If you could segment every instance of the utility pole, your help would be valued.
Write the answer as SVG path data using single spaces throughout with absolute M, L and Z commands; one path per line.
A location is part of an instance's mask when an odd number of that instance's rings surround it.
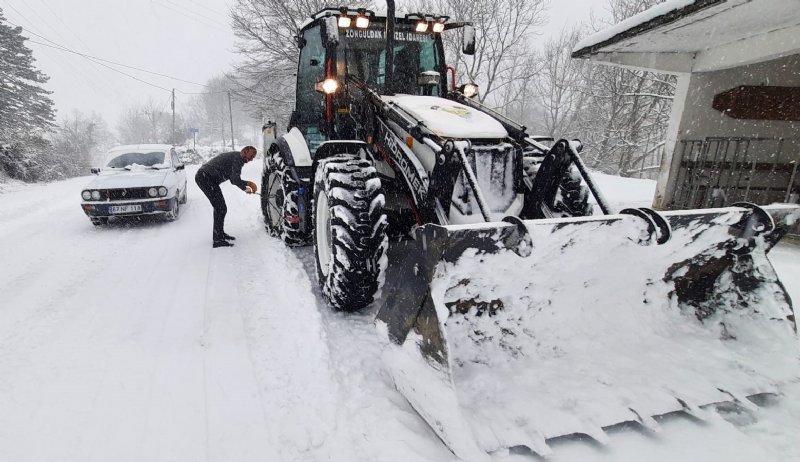
M 171 108 L 172 110 L 172 127 L 171 140 L 171 144 L 175 145 L 175 90 L 173 87 L 172 92 Z
M 230 121 L 231 143 L 231 147 L 235 152 L 234 139 L 233 119 L 232 110 L 231 95 L 230 90 L 227 91 L 228 97 L 229 109 Z
M 225 149 L 226 144 L 224 130 L 225 130 L 224 109 L 224 100 L 223 103 L 221 103 L 219 107 L 220 111 L 221 132 L 222 136 L 222 142 L 221 149 Z

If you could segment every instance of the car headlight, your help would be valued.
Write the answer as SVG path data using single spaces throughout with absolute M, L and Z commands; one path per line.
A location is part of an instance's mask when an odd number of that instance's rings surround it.
M 148 189 L 148 195 L 151 197 L 155 197 L 158 195 L 158 191 L 157 188 L 153 187 L 152 187 Z
M 158 188 L 158 192 L 160 196 L 166 196 L 168 191 L 167 188 L 162 186 Z
M 83 199 L 88 201 L 89 200 L 92 198 L 92 194 L 91 191 L 87 190 L 83 190 L 81 195 Z
M 92 191 L 91 192 L 91 198 L 94 200 L 100 200 L 101 195 L 99 190 L 94 190 Z

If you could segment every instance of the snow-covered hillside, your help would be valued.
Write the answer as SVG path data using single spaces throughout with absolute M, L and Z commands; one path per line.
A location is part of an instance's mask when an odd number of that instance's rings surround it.
M 352 315 L 331 312 L 318 293 L 310 248 L 290 250 L 264 232 L 257 196 L 248 196 L 228 184 L 222 186 L 229 208 L 226 231 L 238 238 L 233 249 L 211 249 L 211 206 L 191 180 L 188 201 L 178 222 L 118 224 L 96 229 L 79 209 L 80 191 L 88 177 L 49 184 L 17 187 L 0 195 L 0 460 L 17 461 L 388 461 L 442 461 L 455 458 L 394 388 L 382 365 L 379 338 L 372 324 L 373 311 Z M 755 413 L 700 423 L 678 416 L 663 421 L 660 436 L 624 430 L 610 434 L 610 445 L 600 448 L 581 440 L 555 444 L 554 460 L 731 460 L 800 460 L 800 387 L 792 387 L 777 401 Z M 601 176 L 597 180 L 615 207 L 648 205 L 655 183 Z M 773 261 L 796 301 L 800 298 L 800 246 L 782 245 L 773 251 Z M 247 165 L 242 178 L 258 180 L 259 161 Z M 498 453 L 492 460 L 531 460 L 531 456 Z M 190 179 L 197 167 L 188 167 Z

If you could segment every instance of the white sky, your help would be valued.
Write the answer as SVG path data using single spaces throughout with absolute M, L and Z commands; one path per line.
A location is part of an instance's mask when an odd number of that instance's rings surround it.
M 228 70 L 237 58 L 227 13 L 233 0 L 1 0 L 0 5 L 7 20 L 24 28 L 28 37 L 38 42 L 47 42 L 34 34 L 38 34 L 60 45 L 85 54 L 199 83 Z M 150 98 L 165 109 L 169 108 L 170 92 L 136 81 L 77 55 L 30 42 L 39 68 L 52 78 L 45 87 L 52 91 L 59 118 L 75 109 L 85 112 L 97 111 L 104 117 L 112 129 L 116 126 L 119 115 L 126 106 L 145 102 Z M 564 25 L 588 19 L 590 8 L 601 9 L 605 0 L 551 0 L 549 14 L 551 21 L 543 30 L 544 35 L 557 34 Z M 190 97 L 179 92 L 203 92 L 203 87 L 105 63 L 124 72 L 166 89 L 177 88 L 177 108 Z
M 229 28 L 226 0 L 0 0 L 0 5 L 7 20 L 23 27 L 31 40 L 47 43 L 33 32 L 73 50 L 101 58 L 199 83 L 228 69 L 235 58 L 233 51 L 233 34 Z M 115 126 L 122 108 L 151 99 L 169 109 L 169 92 L 134 80 L 77 55 L 29 42 L 39 68 L 51 77 L 46 87 L 54 92 L 52 96 L 61 117 L 75 108 L 87 113 L 94 110 L 102 114 L 111 127 Z M 157 86 L 188 92 L 203 91 L 203 87 L 105 63 Z M 178 105 L 190 97 L 176 93 Z

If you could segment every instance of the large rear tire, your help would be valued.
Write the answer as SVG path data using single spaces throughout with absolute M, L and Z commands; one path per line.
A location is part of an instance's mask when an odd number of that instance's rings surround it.
M 267 231 L 273 236 L 282 239 L 288 246 L 302 246 L 308 241 L 300 229 L 300 225 L 297 201 L 299 185 L 292 177 L 288 167 L 283 160 L 279 152 L 271 153 L 268 167 L 262 176 L 261 195 L 261 204 L 264 221 Z
M 381 183 L 376 171 L 369 162 L 350 156 L 327 159 L 320 162 L 315 179 L 313 214 L 314 220 L 314 248 L 319 283 L 323 294 L 335 309 L 351 312 L 361 310 L 375 300 L 382 285 L 382 276 L 387 264 L 386 250 L 388 243 L 386 235 L 387 221 L 383 208 L 385 200 L 381 190 Z

